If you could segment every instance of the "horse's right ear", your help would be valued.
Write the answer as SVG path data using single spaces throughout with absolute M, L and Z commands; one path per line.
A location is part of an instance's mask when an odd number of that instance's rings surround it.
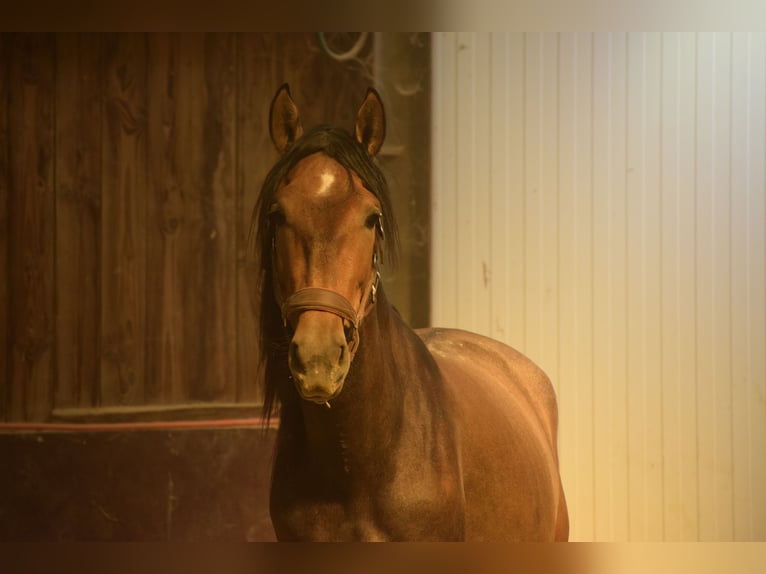
M 355 126 L 355 135 L 357 140 L 371 157 L 376 155 L 380 149 L 385 138 L 386 127 L 384 107 L 379 94 L 374 88 L 370 87 L 367 91 L 365 98 L 358 111 Z
M 280 154 L 284 154 L 289 147 L 302 135 L 303 129 L 298 110 L 291 96 L 289 86 L 286 82 L 279 88 L 272 101 L 270 109 L 269 122 L 270 136 L 277 150 Z

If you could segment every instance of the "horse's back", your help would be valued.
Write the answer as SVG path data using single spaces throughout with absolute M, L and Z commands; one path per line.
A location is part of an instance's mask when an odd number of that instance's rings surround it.
M 498 341 L 461 330 L 426 329 L 417 331 L 439 366 L 453 403 L 452 408 L 458 429 L 466 506 L 466 538 L 477 540 L 540 540 L 565 539 L 568 534 L 568 519 L 559 477 L 556 448 L 557 409 L 554 389 L 545 373 L 523 354 Z

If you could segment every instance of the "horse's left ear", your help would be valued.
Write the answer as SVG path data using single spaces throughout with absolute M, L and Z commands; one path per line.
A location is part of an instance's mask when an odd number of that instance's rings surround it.
M 370 156 L 375 156 L 382 146 L 385 136 L 385 114 L 383 104 L 378 93 L 374 88 L 370 87 L 358 111 L 355 127 L 355 135 L 357 140 L 364 148 Z

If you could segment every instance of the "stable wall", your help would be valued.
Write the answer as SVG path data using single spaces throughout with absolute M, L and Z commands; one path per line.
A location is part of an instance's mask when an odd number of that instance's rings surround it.
M 766 34 L 527 34 L 444 34 L 433 37 L 433 231 L 432 324 L 467 328 L 498 338 L 525 352 L 545 369 L 557 389 L 560 412 L 560 458 L 575 540 L 766 540 L 766 216 L 764 168 L 766 161 Z

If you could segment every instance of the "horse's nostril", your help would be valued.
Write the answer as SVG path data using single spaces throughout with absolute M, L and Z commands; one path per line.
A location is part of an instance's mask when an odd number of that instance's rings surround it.
M 347 347 L 346 345 L 341 345 L 340 348 L 338 360 L 338 364 L 342 364 L 343 360 L 344 360 Z
M 296 342 L 292 341 L 290 344 L 288 354 L 289 352 L 289 358 L 291 362 L 292 366 L 297 368 L 302 369 L 302 363 L 299 356 L 299 347 Z

